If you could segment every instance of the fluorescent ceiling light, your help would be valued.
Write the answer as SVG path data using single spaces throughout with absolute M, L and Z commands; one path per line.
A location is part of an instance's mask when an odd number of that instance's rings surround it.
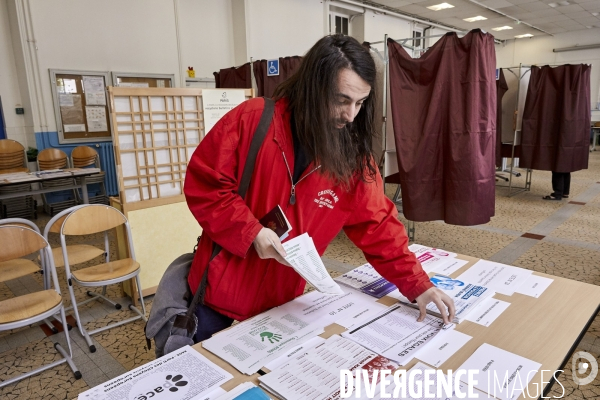
M 493 28 L 491 29 L 495 31 L 499 31 L 513 29 L 512 27 L 508 26 L 504 26 L 500 27 Z
M 532 37 L 535 35 L 531 34 L 527 33 L 527 34 L 518 35 L 514 36 L 517 38 L 521 38 Z
M 427 7 L 429 9 L 435 11 L 437 11 L 445 9 L 454 8 L 454 6 L 448 3 L 442 3 L 440 4 Z
M 463 19 L 464 21 L 471 22 L 486 20 L 487 20 L 487 18 L 482 16 L 477 16 L 475 17 L 467 18 Z

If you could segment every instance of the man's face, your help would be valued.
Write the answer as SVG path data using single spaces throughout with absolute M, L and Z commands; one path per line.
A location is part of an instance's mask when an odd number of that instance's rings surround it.
M 371 86 L 352 70 L 346 68 L 339 72 L 337 80 L 337 91 L 335 95 L 335 114 L 333 117 L 333 124 L 335 128 L 342 129 L 346 124 L 351 123 L 359 112 L 363 103 L 367 98 L 371 90 Z

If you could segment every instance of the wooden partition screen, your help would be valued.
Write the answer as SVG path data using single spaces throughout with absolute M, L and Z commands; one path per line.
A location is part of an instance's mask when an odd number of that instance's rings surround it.
M 169 263 L 182 254 L 191 252 L 202 230 L 187 207 L 183 190 L 186 169 L 189 161 L 196 148 L 205 135 L 202 94 L 202 88 L 137 88 L 109 87 L 109 96 L 114 135 L 115 158 L 119 183 L 120 199 L 111 198 L 111 204 L 121 210 L 129 220 L 132 230 L 132 237 L 136 258 L 141 266 L 140 278 L 144 296 L 155 293 L 157 286 Z M 122 232 L 116 232 L 120 258 L 128 257 Z M 126 284 L 123 288 L 135 299 L 134 285 Z M 244 89 L 245 99 L 253 97 L 252 89 Z
M 115 134 L 114 142 L 121 199 L 126 209 L 135 209 L 175 202 L 183 200 L 183 186 L 187 164 L 197 146 L 205 135 L 201 89 L 188 89 L 130 88 L 110 87 L 109 92 L 112 118 Z M 251 89 L 245 89 L 246 98 L 252 97 L 253 93 Z M 133 205 L 142 202 L 146 204 Z

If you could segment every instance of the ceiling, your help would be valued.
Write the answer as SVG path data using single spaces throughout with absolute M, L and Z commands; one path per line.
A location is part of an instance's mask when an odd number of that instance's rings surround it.
M 501 40 L 514 39 L 516 35 L 531 34 L 535 36 L 568 32 L 596 28 L 600 28 L 600 0 L 475 0 L 478 4 L 469 0 L 377 0 L 364 2 L 373 5 L 381 5 L 390 10 L 441 23 L 465 30 L 479 28 L 493 34 L 496 38 Z M 453 8 L 434 11 L 427 8 L 444 2 L 451 4 Z M 462 19 L 477 16 L 487 17 L 487 20 L 468 22 Z M 502 26 L 509 26 L 514 29 L 499 31 L 495 31 L 491 29 Z M 487 6 L 511 17 L 509 18 L 486 8 Z M 544 31 L 537 30 L 527 24 L 531 25 Z M 515 19 L 523 22 L 518 23 Z

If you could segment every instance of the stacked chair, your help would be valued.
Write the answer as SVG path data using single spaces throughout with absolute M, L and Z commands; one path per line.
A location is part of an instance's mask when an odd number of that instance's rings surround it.
M 10 269 L 13 279 L 24 274 L 26 267 L 30 274 L 40 267 L 32 267 L 33 262 L 23 258 L 34 253 L 39 252 L 45 274 L 48 278 L 49 286 L 37 291 L 5 300 L 0 301 L 0 331 L 6 331 L 27 326 L 59 314 L 64 328 L 68 327 L 56 271 L 52 257 L 51 249 L 47 241 L 37 232 L 23 225 L 17 225 L 10 223 L 0 225 L 0 276 L 7 277 Z M 65 336 L 68 352 L 58 343 L 53 344 L 61 359 L 38 367 L 28 372 L 19 374 L 10 372 L 11 378 L 0 382 L 0 387 L 8 385 L 66 362 L 74 373 L 76 379 L 81 379 L 81 374 L 71 359 L 72 351 L 68 329 L 64 329 Z M 28 221 L 24 221 L 26 226 Z
M 26 155 L 24 147 L 18 142 L 10 139 L 2 139 L 0 142 L 0 174 L 4 174 L 22 172 L 29 172 L 26 162 Z M 37 204 L 32 195 L 24 195 L 26 196 L 10 199 L 0 200 L 0 218 L 37 218 Z M 26 192 L 31 190 L 31 185 L 28 183 L 20 185 L 13 185 L 6 187 L 0 187 L 0 195 L 15 192 Z
M 37 160 L 38 164 L 38 169 L 41 171 L 70 168 L 69 160 L 66 154 L 61 150 L 54 148 L 48 148 L 39 152 Z M 44 206 L 44 211 L 48 214 L 52 216 L 61 211 L 76 205 L 78 196 L 76 189 L 66 189 L 71 193 L 68 199 L 56 202 L 50 203 L 46 194 L 42 194 Z M 52 188 L 67 187 L 75 185 L 75 178 L 66 178 L 47 181 L 41 183 L 42 188 Z
M 96 150 L 88 146 L 79 146 L 74 149 L 71 154 L 71 163 L 74 168 L 83 168 L 90 167 L 101 168 L 99 156 Z M 100 173 L 86 177 L 86 184 L 98 184 L 100 188 L 100 193 L 94 196 L 89 195 L 89 204 L 109 204 L 109 200 L 106 193 L 105 180 L 105 172 L 98 172 Z

